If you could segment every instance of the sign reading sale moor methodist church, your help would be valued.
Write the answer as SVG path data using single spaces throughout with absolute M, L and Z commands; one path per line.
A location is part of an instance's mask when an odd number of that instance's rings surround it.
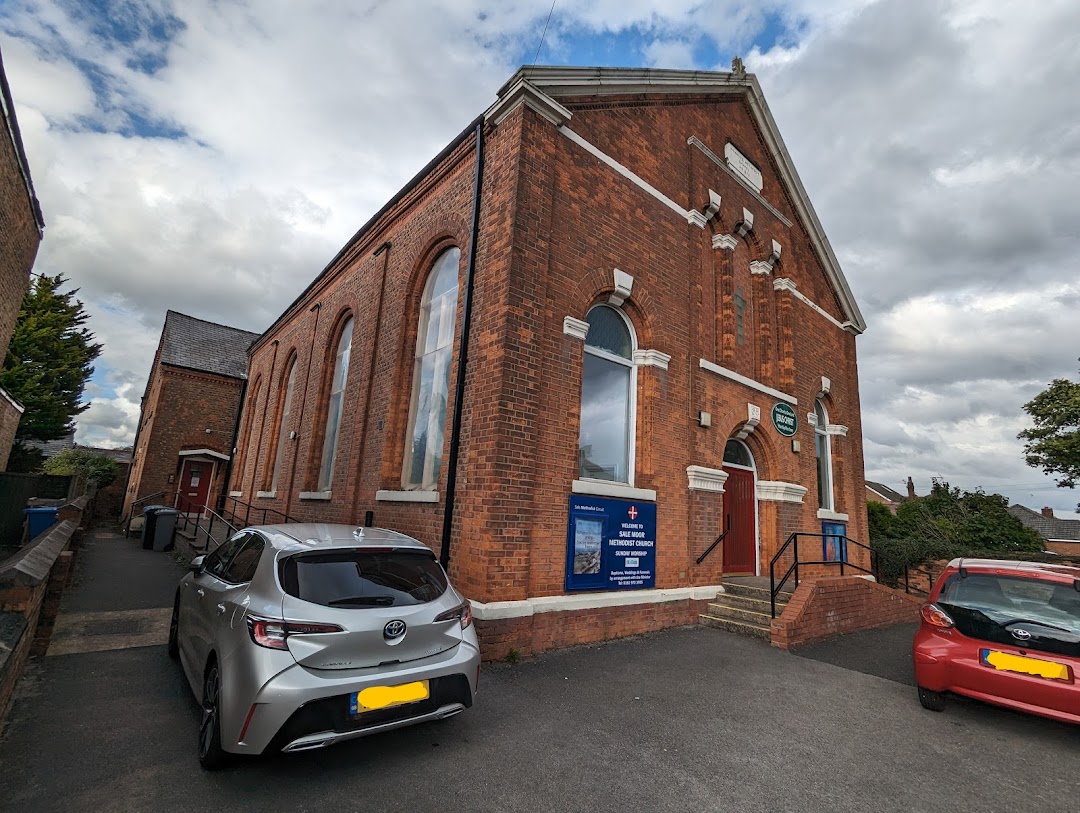
M 569 512 L 566 590 L 608 590 L 653 588 L 655 583 L 656 505 L 649 502 L 571 495 Z

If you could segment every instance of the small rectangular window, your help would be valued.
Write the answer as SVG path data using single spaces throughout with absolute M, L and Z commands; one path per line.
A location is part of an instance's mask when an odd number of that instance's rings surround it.
M 736 324 L 736 343 L 741 346 L 744 342 L 744 330 L 746 302 L 742 295 L 741 290 L 737 290 L 734 297 Z

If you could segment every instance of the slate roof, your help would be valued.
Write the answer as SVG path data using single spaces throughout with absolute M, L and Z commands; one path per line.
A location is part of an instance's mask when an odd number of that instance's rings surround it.
M 866 486 L 877 493 L 881 496 L 893 502 L 899 503 L 904 502 L 908 497 L 880 483 L 869 481 L 865 481 Z
M 233 378 L 245 378 L 247 370 L 247 349 L 261 334 L 251 332 L 195 318 L 169 309 L 162 334 L 160 363 L 212 373 Z
M 1041 513 L 1020 505 L 1010 505 L 1007 510 L 1016 517 L 1027 527 L 1035 531 L 1044 539 L 1049 540 L 1080 542 L 1080 520 L 1065 519 L 1045 517 Z

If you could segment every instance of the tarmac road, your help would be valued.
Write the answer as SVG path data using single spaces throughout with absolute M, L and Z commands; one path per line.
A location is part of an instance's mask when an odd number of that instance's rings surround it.
M 178 667 L 160 642 L 37 658 L 23 681 L 0 746 L 0 811 L 411 811 L 792 811 L 1063 811 L 1076 809 L 1076 778 L 1080 773 L 1080 729 L 971 702 L 952 702 L 942 715 L 925 711 L 898 672 L 879 675 L 774 649 L 761 642 L 702 627 L 691 627 L 589 647 L 555 652 L 516 664 L 485 666 L 475 708 L 445 722 L 406 729 L 320 751 L 243 761 L 222 773 L 206 774 L 196 764 L 197 707 Z M 154 583 L 168 586 L 180 571 L 162 555 L 134 549 L 134 541 L 101 538 L 85 554 L 85 574 L 104 555 L 155 568 Z M 883 654 L 904 634 L 895 628 L 880 634 Z M 77 592 L 90 588 L 85 582 L 76 587 L 70 606 L 85 607 Z M 122 565 L 93 570 L 122 575 Z M 132 612 L 153 612 L 144 599 Z

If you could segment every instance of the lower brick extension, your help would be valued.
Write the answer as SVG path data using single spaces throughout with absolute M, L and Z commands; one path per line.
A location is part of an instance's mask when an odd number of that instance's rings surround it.
M 695 624 L 710 600 L 685 599 L 662 603 L 606 607 L 581 610 L 544 612 L 528 616 L 475 622 L 483 659 L 487 661 L 502 660 L 513 650 L 519 655 L 530 655 L 547 650 L 603 641 L 674 627 Z
M 837 635 L 902 623 L 913 623 L 919 620 L 919 608 L 923 599 L 894 590 L 860 577 L 837 577 L 802 581 L 781 617 L 773 620 L 771 627 L 771 644 L 785 650 Z

